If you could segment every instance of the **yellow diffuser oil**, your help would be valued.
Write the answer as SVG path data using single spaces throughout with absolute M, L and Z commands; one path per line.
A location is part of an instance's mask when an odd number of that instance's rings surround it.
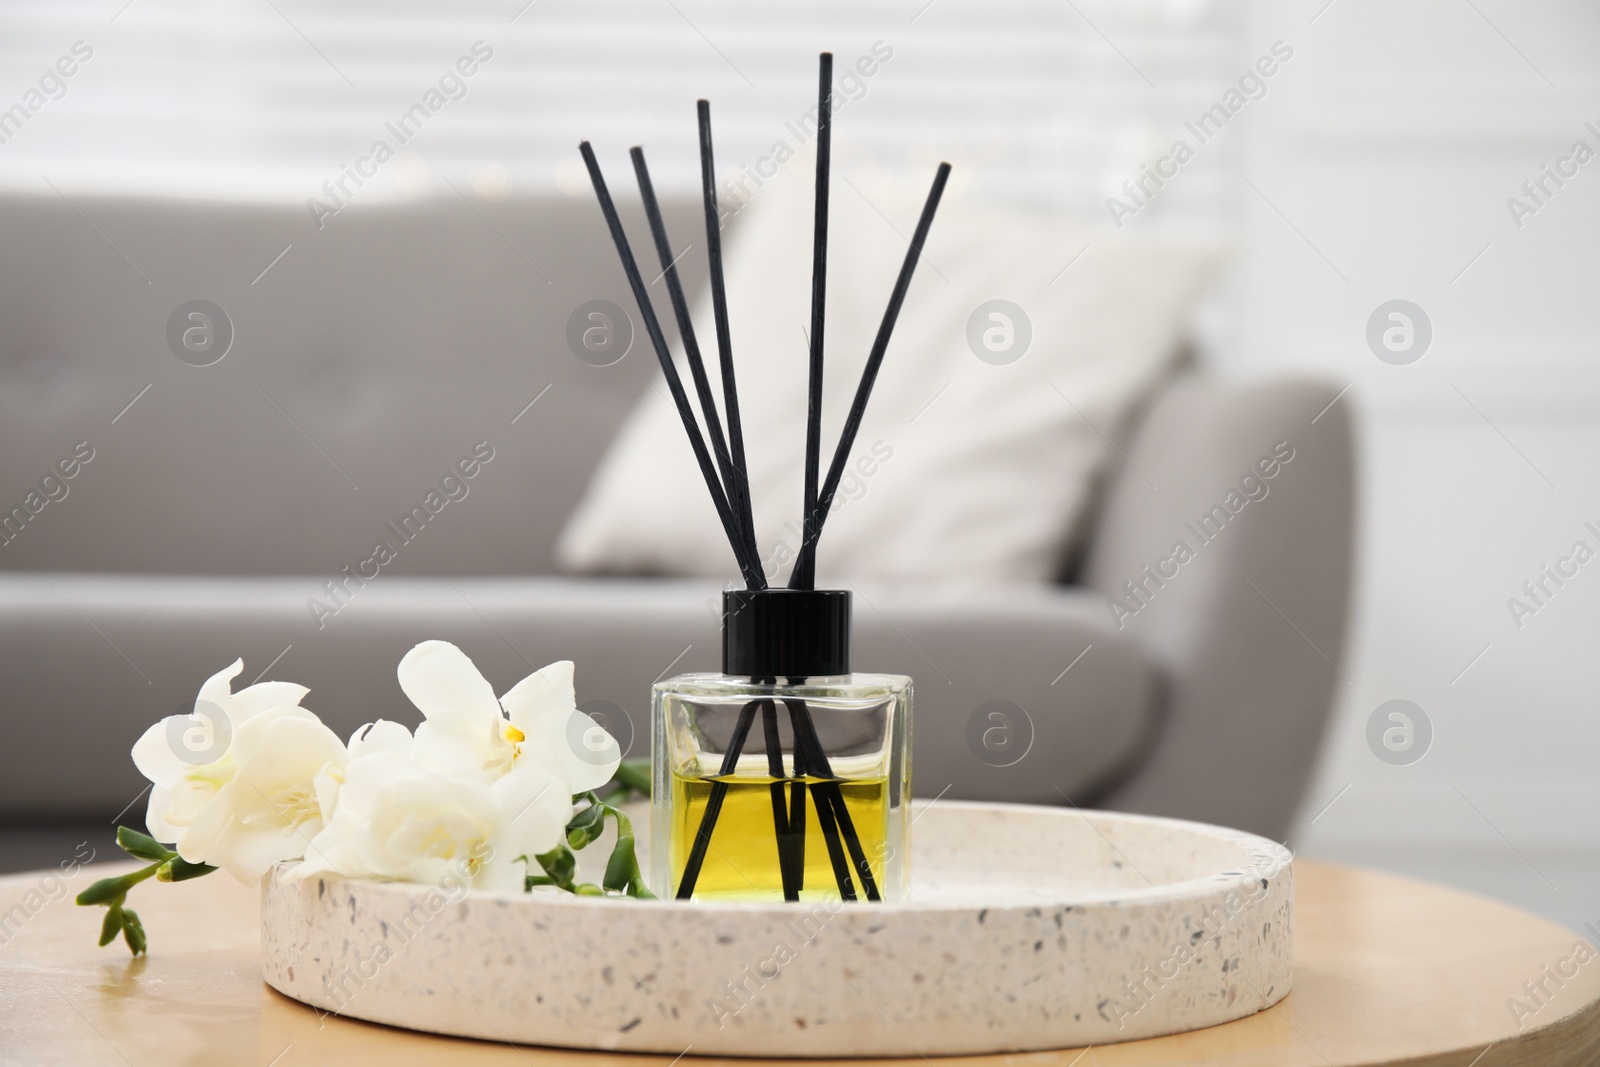
M 850 672 L 848 650 L 850 595 L 847 591 L 734 590 L 724 594 L 724 674 L 685 674 L 654 686 L 652 717 L 651 889 L 663 898 L 717 901 L 904 901 L 908 887 L 911 679 L 901 676 Z
M 828 783 L 815 777 L 777 779 L 765 774 L 726 777 L 672 774 L 670 869 L 681 872 L 688 863 L 716 781 L 724 781 L 726 790 L 715 832 L 715 847 L 708 849 L 700 869 L 694 895 L 703 899 L 738 900 L 769 900 L 784 887 L 779 835 L 774 832 L 774 786 L 782 793 L 777 803 L 801 815 L 785 828 L 801 857 L 796 895 L 801 901 L 839 898 L 835 863 L 844 863 L 852 872 L 863 856 L 874 884 L 885 886 L 886 863 L 890 856 L 889 777 L 843 781 L 837 785 L 856 833 L 860 855 L 840 836 L 838 853 L 832 853 L 809 804 L 810 790 Z

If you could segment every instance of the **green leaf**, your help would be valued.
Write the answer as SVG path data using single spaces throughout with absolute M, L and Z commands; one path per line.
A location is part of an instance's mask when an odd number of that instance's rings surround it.
M 576 857 L 564 843 L 550 851 L 535 857 L 540 866 L 551 879 L 552 883 L 565 890 L 572 891 L 576 868 Z
M 76 897 L 76 903 L 83 906 L 106 904 L 123 897 L 131 886 L 130 876 L 124 876 L 102 879 L 94 883 Z
M 585 848 L 600 836 L 603 829 L 603 825 L 584 829 L 569 830 L 567 837 L 567 845 L 576 852 Z
M 124 826 L 119 826 L 117 832 L 117 844 L 125 851 L 139 858 L 152 861 L 163 861 L 176 854 L 148 835 Z
M 200 877 L 211 873 L 219 868 L 202 863 L 193 863 L 175 856 L 159 876 L 162 881 L 178 882 Z
M 577 896 L 587 896 L 604 897 L 606 894 L 604 889 L 590 883 L 584 883 L 576 886 L 573 891 Z
M 141 923 L 136 913 L 128 909 L 122 909 L 121 913 L 124 938 L 131 952 L 135 956 L 146 953 L 147 947 L 147 939 Z
M 103 924 L 98 944 L 102 947 L 106 946 L 122 932 L 124 915 L 123 911 L 119 905 L 113 904 L 107 911 Z
M 605 807 L 593 793 L 583 794 L 590 802 L 589 806 L 576 814 L 567 825 L 567 843 L 573 850 L 581 850 L 600 836 L 604 828 Z
M 602 820 L 605 813 L 603 808 L 593 791 L 574 796 L 574 801 L 585 800 L 589 802 L 587 806 L 573 815 L 567 826 L 569 830 L 581 827 L 586 827 Z
M 174 874 L 177 880 L 199 876 L 215 869 L 202 864 L 189 864 L 148 837 L 125 827 L 119 827 L 118 844 L 131 853 L 147 858 L 152 846 L 161 849 L 162 855 L 145 867 L 121 876 L 103 879 L 94 883 L 75 898 L 79 905 L 108 905 L 108 910 L 102 924 L 99 946 L 106 946 L 121 932 L 131 953 L 136 956 L 147 952 L 147 937 L 137 914 L 124 906 L 127 893 L 136 885 L 155 875 L 166 881 Z

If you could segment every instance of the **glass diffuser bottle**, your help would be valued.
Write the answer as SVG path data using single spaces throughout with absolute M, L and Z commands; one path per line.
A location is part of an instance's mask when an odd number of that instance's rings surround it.
M 650 882 L 658 896 L 681 899 L 902 901 L 907 891 L 911 679 L 905 676 L 852 673 L 850 659 L 851 597 L 846 591 L 767 589 L 727 591 L 723 606 L 723 673 L 682 675 L 654 685 L 652 709 L 653 784 Z
M 907 892 L 911 680 L 901 676 L 851 673 L 849 592 L 815 589 L 816 548 L 951 169 L 941 162 L 902 263 L 825 477 L 820 478 L 832 74 L 832 54 L 823 52 L 819 61 L 816 189 L 802 542 L 786 589 L 770 588 L 757 547 L 728 319 L 708 101 L 697 102 L 706 249 L 725 412 L 719 412 L 643 150 L 630 149 L 643 206 L 705 426 L 704 435 L 591 144 L 579 148 L 656 358 L 747 588 L 724 594 L 722 674 L 682 675 L 653 687 L 652 890 L 667 898 L 901 901 Z

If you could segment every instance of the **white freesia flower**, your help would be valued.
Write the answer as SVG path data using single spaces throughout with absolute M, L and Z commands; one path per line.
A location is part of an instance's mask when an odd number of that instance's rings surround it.
M 345 760 L 327 765 L 314 779 L 313 786 L 323 825 L 327 825 L 332 819 L 345 779 L 344 771 L 347 764 L 363 756 L 386 752 L 393 753 L 407 759 L 411 757 L 413 741 L 410 731 L 401 724 L 386 720 L 378 720 L 361 727 L 352 735 L 347 747 Z
M 402 689 L 426 718 L 413 736 L 397 723 L 380 721 L 361 728 L 350 740 L 348 763 L 320 774 L 315 785 L 325 824 L 289 877 L 299 879 L 321 874 L 437 884 L 452 876 L 469 878 L 475 888 L 521 892 L 526 868 L 520 860 L 549 851 L 561 843 L 573 811 L 572 796 L 609 782 L 621 759 L 617 742 L 575 705 L 571 662 L 557 662 L 527 677 L 501 699 L 463 652 L 448 642 L 430 641 L 414 647 L 396 670 Z
M 303 708 L 295 715 L 269 712 L 251 719 L 236 733 L 230 752 L 237 766 L 234 774 L 196 815 L 175 846 L 185 860 L 223 867 L 242 882 L 255 883 L 278 861 L 299 858 L 322 827 L 322 813 L 315 790 L 315 779 L 329 767 L 344 763 L 345 749 L 334 733 Z
M 184 860 L 223 867 L 244 883 L 256 882 L 274 862 L 301 856 L 308 842 L 321 828 L 323 812 L 317 796 L 316 779 L 327 767 L 344 765 L 346 749 L 312 712 L 298 706 L 308 691 L 304 686 L 278 682 L 260 683 L 232 693 L 231 682 L 243 669 L 242 661 L 236 661 L 202 685 L 193 714 L 168 717 L 149 728 L 132 749 L 135 765 L 153 783 L 145 821 L 153 838 L 173 844 Z
M 398 723 L 380 720 L 357 731 L 346 746 L 300 703 L 308 691 L 302 686 L 269 681 L 232 692 L 232 682 L 244 668 L 239 660 L 203 684 L 191 715 L 171 716 L 148 729 L 133 748 L 134 763 L 153 782 L 146 823 L 153 837 L 173 844 L 183 859 L 224 867 L 244 882 L 256 881 L 276 862 L 304 857 L 293 876 L 324 874 L 437 883 L 453 873 L 484 889 L 521 890 L 525 868 L 518 860 L 547 852 L 561 842 L 573 810 L 572 797 L 609 782 L 621 759 L 617 743 L 599 724 L 576 708 L 571 662 L 557 662 L 523 679 L 500 699 L 461 650 L 436 640 L 413 648 L 397 669 L 401 687 L 426 718 L 414 736 Z
M 308 847 L 304 861 L 289 870 L 288 877 L 299 880 L 319 874 L 440 884 L 452 877 L 467 878 L 476 889 L 522 892 L 525 868 L 518 858 L 550 851 L 562 840 L 573 808 L 567 783 L 535 766 L 488 781 L 481 773 L 451 775 L 427 768 L 413 758 L 422 744 L 393 723 L 378 723 L 358 731 L 350 744 L 355 755 L 343 769 L 330 819 Z
M 597 789 L 612 778 L 621 760 L 620 746 L 599 724 L 576 707 L 572 661 L 558 661 L 528 676 L 497 700 L 490 684 L 460 649 L 446 641 L 427 641 L 415 647 L 402 659 L 397 671 L 401 688 L 427 719 L 416 731 L 416 759 L 427 767 L 452 775 L 478 773 L 491 782 L 503 775 L 537 769 L 565 781 L 569 795 Z

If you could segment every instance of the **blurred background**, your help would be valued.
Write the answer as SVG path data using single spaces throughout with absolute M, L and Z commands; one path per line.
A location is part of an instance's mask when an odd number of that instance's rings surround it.
M 817 50 L 877 60 L 872 74 L 847 85 L 835 155 L 840 171 L 924 175 L 947 157 L 962 189 L 1136 230 L 1226 239 L 1232 256 L 1192 323 L 1196 357 L 1206 374 L 1232 381 L 1305 373 L 1333 384 L 1357 422 L 1359 495 L 1354 601 L 1329 729 L 1288 842 L 1305 855 L 1420 874 L 1505 898 L 1575 926 L 1600 919 L 1600 656 L 1600 563 L 1525 592 L 1581 540 L 1600 547 L 1600 392 L 1593 309 L 1600 269 L 1600 8 L 1573 0 L 1415 0 L 984 2 L 949 0 L 745 4 L 696 0 L 467 0 L 376 5 L 340 0 L 57 0 L 0 3 L 0 120 L 0 183 L 14 227 L 45 213 L 66 240 L 111 244 L 100 285 L 153 288 L 150 330 L 99 354 L 131 401 L 166 353 L 160 326 L 176 299 L 207 294 L 164 290 L 156 246 L 143 256 L 93 210 L 108 197 L 141 196 L 191 205 L 292 204 L 305 211 L 300 228 L 240 254 L 241 294 L 288 275 L 346 203 L 401 209 L 444 200 L 498 234 L 507 294 L 559 281 L 560 257 L 541 255 L 545 235 L 496 210 L 526 198 L 567 197 L 594 211 L 575 142 L 592 138 L 621 176 L 621 146 L 651 145 L 657 185 L 669 196 L 693 196 L 692 100 L 715 100 L 725 204 L 759 188 L 762 159 L 810 105 Z M 50 341 L 1 326 L 0 403 L 36 409 L 51 387 Z M 1197 117 L 1242 84 L 1245 101 L 1152 196 L 1127 192 Z M 392 157 L 359 182 L 344 177 L 427 92 L 441 96 Z M 9 507 L 78 435 L 65 428 L 8 470 L 0 495 Z M 1419 742 L 1399 757 L 1371 741 L 1374 713 L 1402 699 Z M 1380 352 L 1390 301 L 1404 301 L 1409 342 Z M 67 545 L 43 569 L 73 559 L 66 515 L 28 536 Z M 31 257 L 12 242 L 5 253 L 9 284 L 27 285 Z M 359 398 L 334 367 L 326 384 L 330 412 Z M 92 318 L 97 292 L 45 295 Z M 200 570 L 251 572 L 251 560 L 219 555 Z M 503 401 L 518 408 L 540 385 L 532 374 Z M 1264 55 L 1277 58 L 1272 75 L 1241 82 Z M 471 345 L 479 324 L 464 312 L 458 332 Z M 284 453 L 301 440 L 273 433 Z

